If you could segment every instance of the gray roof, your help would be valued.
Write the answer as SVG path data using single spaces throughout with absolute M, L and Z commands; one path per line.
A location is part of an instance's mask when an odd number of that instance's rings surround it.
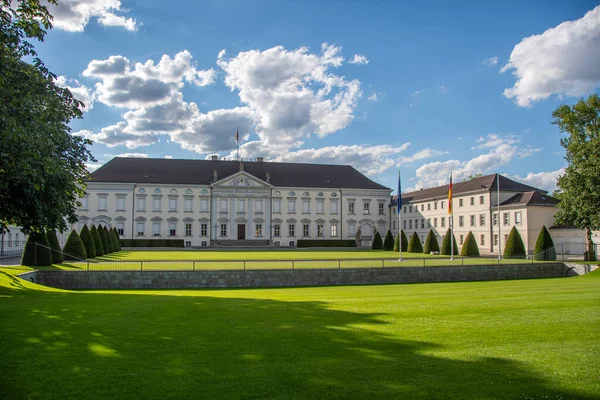
M 543 193 L 533 191 L 516 194 L 510 198 L 506 200 L 499 205 L 504 206 L 512 206 L 516 205 L 535 206 L 550 206 L 555 207 L 559 202 L 559 200 Z
M 115 157 L 91 174 L 90 182 L 166 184 L 202 185 L 209 185 L 213 179 L 213 169 L 217 170 L 219 180 L 239 172 L 240 161 L 177 159 L 129 158 Z M 275 186 L 284 187 L 300 187 L 390 190 L 390 189 L 371 180 L 351 166 L 345 165 L 310 164 L 274 162 L 249 162 L 243 161 L 244 171 L 265 182 L 267 171 L 270 175 L 270 183 Z

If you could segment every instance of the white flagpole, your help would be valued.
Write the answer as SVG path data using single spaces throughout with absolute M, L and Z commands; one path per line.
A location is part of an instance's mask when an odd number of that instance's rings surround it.
M 398 233 L 399 237 L 399 257 L 398 261 L 401 262 L 402 260 L 402 210 L 401 203 L 400 182 L 400 171 L 399 169 L 398 182 L 398 194 L 397 202 L 399 221 Z
M 501 239 L 502 241 L 501 232 L 501 225 L 500 204 L 500 193 L 499 178 L 499 174 L 496 174 L 497 186 L 497 203 L 498 216 L 497 220 L 498 224 L 498 259 L 499 261 L 501 258 Z
M 450 225 L 451 245 L 451 261 L 455 260 L 454 259 L 453 246 L 454 246 L 453 227 L 453 221 L 454 223 L 453 216 L 454 209 L 453 204 L 453 193 L 451 193 L 450 200 L 450 207 L 451 213 L 450 218 L 451 220 Z M 451 172 L 450 184 L 452 185 L 452 174 Z

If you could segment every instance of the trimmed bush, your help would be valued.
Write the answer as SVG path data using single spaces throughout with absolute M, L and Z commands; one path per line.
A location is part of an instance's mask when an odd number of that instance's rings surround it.
M 108 231 L 111 238 L 115 252 L 117 252 L 120 250 L 119 247 L 119 241 L 118 236 L 115 229 L 114 228 Z
M 121 243 L 120 236 L 116 228 L 117 227 L 113 227 L 113 230 L 115 235 L 117 247 L 117 251 L 120 251 L 121 249 Z
M 376 232 L 372 242 L 372 250 L 382 250 L 383 248 L 383 242 L 380 234 L 378 233 L 380 232 Z
M 33 267 L 40 266 L 48 266 L 52 265 L 52 253 L 50 249 L 46 234 L 43 232 L 32 232 L 27 239 L 21 261 L 21 265 Z
M 110 235 L 110 230 L 105 226 L 103 227 L 106 239 L 108 244 L 108 248 L 110 253 L 114 253 L 116 251 L 115 249 L 115 245 L 114 240 L 111 234 Z
M 94 241 L 94 243 L 96 251 L 96 257 L 99 257 L 105 254 L 104 248 L 103 245 L 101 238 L 97 229 L 93 224 L 90 230 L 91 235 Z
M 62 250 L 59 243 L 55 230 L 50 230 L 46 232 L 47 240 L 51 249 L 52 263 L 57 264 L 62 263 L 64 259 L 63 257 Z
M 321 247 L 356 247 L 356 240 L 304 240 L 300 239 L 302 240 L 298 240 L 296 244 L 298 248 Z
M 525 246 L 520 234 L 516 227 L 513 227 L 511 230 L 504 248 L 504 258 L 525 258 L 526 254 Z
M 538 236 L 535 247 L 534 256 L 535 260 L 545 260 L 552 261 L 556 260 L 556 250 L 551 236 L 548 230 L 544 224 Z
M 87 259 L 88 258 L 92 258 L 96 257 L 96 253 L 95 244 L 91 234 L 87 225 L 84 225 L 80 233 L 80 238 L 83 243 L 86 250 Z
M 423 253 L 426 254 L 430 254 L 431 252 L 438 253 L 440 251 L 438 242 L 435 234 L 431 228 L 426 238 L 423 248 Z
M 446 233 L 443 240 L 440 252 L 443 255 L 459 255 L 457 244 L 456 238 L 453 234 L 453 253 L 451 253 L 451 229 L 449 228 Z
M 386 251 L 393 251 L 394 247 L 394 239 L 393 235 L 390 230 L 388 230 L 385 237 L 383 245 L 383 250 Z
M 103 226 L 99 225 L 98 228 L 98 233 L 102 242 L 103 250 L 104 255 L 111 253 L 111 251 L 109 245 L 108 240 L 105 229 Z
M 480 254 L 476 240 L 474 236 L 471 231 L 470 231 L 466 238 L 464 243 L 463 244 L 460 254 L 460 256 L 469 257 L 473 257 L 480 256 Z
M 184 239 L 123 239 L 121 240 L 123 247 L 161 247 L 184 248 Z
M 394 247 L 393 251 L 395 252 L 399 252 L 399 246 L 400 236 L 402 239 L 402 252 L 406 252 L 408 248 L 408 240 L 404 231 L 402 230 L 400 234 L 396 236 L 394 243 Z
M 63 249 L 64 256 L 65 260 L 85 260 L 87 257 L 86 249 L 78 233 L 74 230 L 72 230 Z
M 408 247 L 407 251 L 410 253 L 422 253 L 423 251 L 423 247 L 421 243 L 420 239 L 416 232 L 414 232 L 411 236 L 410 241 L 409 239 Z

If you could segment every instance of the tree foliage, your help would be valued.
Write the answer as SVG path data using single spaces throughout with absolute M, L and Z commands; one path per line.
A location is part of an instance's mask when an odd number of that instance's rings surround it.
M 54 264 L 58 264 L 63 262 L 63 257 L 62 250 L 59 243 L 56 232 L 55 230 L 48 230 L 46 233 L 48 243 L 51 249 L 52 263 Z
M 466 257 L 475 257 L 480 256 L 480 254 L 476 240 L 471 230 L 466 237 L 465 241 L 461 249 L 460 255 Z
M 402 252 L 406 252 L 408 248 L 408 239 L 404 231 L 402 229 L 400 234 L 396 236 L 394 244 L 394 250 L 392 251 L 399 252 L 400 240 L 401 237 L 402 239 Z
M 68 89 L 58 86 L 56 77 L 37 56 L 32 40 L 43 41 L 46 31 L 52 27 L 50 14 L 40 0 L 25 0 L 17 2 L 1 0 L 0 15 L 0 90 L 0 205 L 0 233 L 6 230 L 8 225 L 17 225 L 26 233 L 48 229 L 67 229 L 67 222 L 76 223 L 77 198 L 83 195 L 84 180 L 88 175 L 85 163 L 95 160 L 87 147 L 91 141 L 70 134 L 69 122 L 74 118 L 81 118 L 83 104 L 74 98 Z
M 591 250 L 591 230 L 600 230 L 600 175 L 600 98 L 599 94 L 592 94 L 586 100 L 582 99 L 572 106 L 564 104 L 558 107 L 552 114 L 553 119 L 552 123 L 558 126 L 560 131 L 568 135 L 559 141 L 566 151 L 565 158 L 568 164 L 564 174 L 558 178 L 557 186 L 560 190 L 558 212 L 555 217 L 558 223 L 573 225 L 581 229 L 587 229 L 588 249 Z
M 509 234 L 504 250 L 504 258 L 521 258 L 526 256 L 526 251 L 524 243 L 520 234 L 517 228 L 513 226 Z
M 115 227 L 111 228 L 113 229 L 117 246 L 117 251 L 120 251 L 122 246 L 121 247 L 121 242 L 120 237 L 116 228 Z
M 556 260 L 556 252 L 552 238 L 548 230 L 544 224 L 541 230 L 536 241 L 535 249 L 534 254 L 535 260 L 547 260 L 551 261 Z
M 113 228 L 115 227 L 111 228 L 109 232 L 113 241 L 113 244 L 115 252 L 118 252 L 120 249 L 119 240 L 117 232 L 115 228 Z
M 426 238 L 423 248 L 423 253 L 425 254 L 429 254 L 432 252 L 438 252 L 440 251 L 438 242 L 435 234 L 431 228 Z
M 410 240 L 409 241 L 407 251 L 410 253 L 422 253 L 423 251 L 423 247 L 421 243 L 420 239 L 416 232 L 414 232 L 411 236 Z
M 94 241 L 90 231 L 86 224 L 85 224 L 81 230 L 80 235 L 81 240 L 83 243 L 86 250 L 87 259 L 88 258 L 92 258 L 96 257 L 96 250 Z
M 390 230 L 388 230 L 385 237 L 383 245 L 383 250 L 388 251 L 393 251 L 394 247 L 394 239 L 393 235 Z
M 90 232 L 94 241 L 94 243 L 96 251 L 96 257 L 99 257 L 105 254 L 105 253 L 102 241 L 98 231 L 95 225 L 92 225 Z
M 453 240 L 453 252 L 451 252 L 451 229 L 449 228 L 446 233 L 442 242 L 442 244 L 440 252 L 442 255 L 458 255 L 458 248 L 456 240 L 456 238 L 454 235 L 452 236 Z
M 372 242 L 372 250 L 382 250 L 383 248 L 383 242 L 380 234 L 378 233 L 380 232 L 376 232 Z
M 33 267 L 42 266 L 48 266 L 52 265 L 52 256 L 48 241 L 45 233 L 43 231 L 39 232 L 31 232 L 27 239 L 21 261 L 21 265 Z
M 112 252 L 110 246 L 109 248 L 109 244 L 105 229 L 102 225 L 98 225 L 98 228 L 97 228 L 100 239 L 102 243 L 103 250 L 103 254 L 108 254 Z
M 73 229 L 70 234 L 67 240 L 63 249 L 64 256 L 65 260 L 85 260 L 87 257 L 86 249 L 77 231 Z

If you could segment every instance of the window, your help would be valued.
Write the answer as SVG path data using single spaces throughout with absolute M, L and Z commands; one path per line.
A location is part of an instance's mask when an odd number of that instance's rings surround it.
M 464 225 L 464 216 L 459 216 L 459 227 L 463 227 Z
M 441 209 L 444 209 L 445 207 L 445 202 L 443 201 L 439 202 L 441 203 Z
M 238 199 L 237 202 L 237 212 L 245 212 L 245 200 L 243 199 Z
M 441 227 L 444 228 L 445 226 L 445 217 L 442 217 L 441 220 Z
M 220 211 L 227 211 L 227 199 L 221 199 L 220 202 Z
M 317 212 L 318 214 L 322 214 L 324 211 L 324 203 L 323 199 L 317 199 Z M 354 206 L 353 203 L 351 203 L 353 210 Z
M 99 201 L 98 210 L 101 211 L 106 211 L 107 209 L 107 197 L 105 196 L 101 196 L 99 197 Z
M 309 213 L 310 211 L 310 204 L 309 200 L 305 199 L 302 202 L 302 207 L 303 213 Z
M 191 212 L 192 210 L 193 201 L 192 198 L 185 198 L 184 202 L 184 206 L 185 212 Z
M 434 227 L 437 228 L 438 224 L 438 219 L 436 218 L 434 218 Z
M 474 215 L 470 215 L 470 226 L 472 227 L 476 226 L 476 216 Z
M 169 236 L 176 236 L 176 222 L 170 222 L 169 225 Z
M 12 233 L 9 233 L 8 236 L 8 247 L 12 247 Z
M 295 241 L 289 241 L 289 246 L 291 247 L 295 247 Z
M 275 224 L 274 227 L 274 235 L 275 237 L 279 237 L 280 235 L 280 226 L 279 224 Z
M 331 237 L 337 237 L 337 226 L 338 228 L 337 224 L 331 224 L 330 228 L 331 232 Z
M 405 231 L 407 227 L 407 223 L 405 219 L 403 222 L 403 228 Z
M 424 229 L 425 227 L 425 220 L 423 217 L 421 220 L 421 228 Z
M 493 243 L 496 247 L 498 244 L 498 235 L 496 234 L 494 236 Z
M 481 246 L 485 245 L 485 235 L 482 234 L 480 237 L 480 245 L 483 245 Z
M 412 229 L 412 219 L 408 220 L 409 224 L 409 229 Z
M 124 234 L 124 223 L 122 222 L 118 222 L 116 225 L 118 235 L 121 236 L 125 235 Z
M 384 205 L 383 203 L 379 203 L 379 215 L 384 215 Z
M 498 214 L 494 213 L 492 217 L 493 222 L 492 222 L 495 227 L 498 223 Z
M 260 237 L 262 237 L 262 225 L 261 223 L 257 223 L 255 226 L 255 236 Z
M 520 212 L 515 212 L 515 224 L 517 225 L 521 225 L 522 221 L 522 213 Z
M 295 225 L 293 223 L 289 223 L 291 224 L 288 224 L 288 236 L 295 236 Z
M 480 226 L 485 226 L 485 214 L 480 214 Z
M 169 211 L 176 211 L 177 209 L 177 199 L 175 198 L 169 198 Z
M 191 241 L 185 241 L 185 247 L 191 247 Z
M 396 230 L 396 221 L 395 220 L 391 222 L 393 223 L 392 227 L 393 225 L 393 230 Z
M 273 204 L 273 212 L 276 213 L 280 213 L 281 211 L 281 200 L 279 199 L 274 199 Z
M 201 223 L 201 230 L 200 235 L 203 236 L 207 236 L 208 226 L 208 224 L 206 223 Z
M 437 210 L 438 206 L 437 200 L 435 203 L 434 201 L 434 210 Z
M 139 236 L 143 236 L 144 234 L 144 222 L 137 222 L 136 227 L 136 235 Z
M 480 195 L 479 200 L 480 200 L 480 204 L 483 205 L 485 203 L 484 196 L 482 195 Z
M 208 211 L 208 199 L 201 199 L 200 203 L 200 207 L 201 211 Z
M 509 219 L 509 213 L 507 212 L 505 213 L 503 213 L 503 224 L 505 225 L 509 225 L 510 220 Z
M 412 211 L 413 207 L 411 206 L 409 206 L 409 212 L 412 213 Z
M 424 204 L 421 204 L 421 211 L 424 211 Z
M 505 234 L 504 237 L 504 244 L 505 242 L 505 245 L 508 240 L 508 234 Z
M 331 212 L 333 213 L 337 213 L 337 201 L 331 201 Z
M 146 205 L 146 201 L 145 197 L 138 197 L 137 202 L 137 210 L 140 211 L 145 211 Z
M 460 245 L 463 245 L 464 240 L 464 236 L 461 234 L 459 238 L 460 242 Z
M 349 224 L 348 227 L 348 232 L 350 236 L 354 236 L 356 234 L 355 229 L 355 225 L 353 224 Z M 321 235 L 322 237 L 322 233 L 321 231 Z M 322 229 L 322 224 L 321 227 Z
M 403 208 L 403 213 L 406 213 L 407 212 L 407 208 L 405 205 Z
M 349 214 L 354 214 L 355 210 L 354 212 L 354 202 L 350 202 L 348 205 L 349 208 L 348 209 Z
M 220 236 L 222 237 L 226 237 L 227 235 L 227 224 L 220 224 Z
M 470 197 L 470 204 L 472 207 L 475 203 L 474 197 Z
M 431 228 L 431 220 L 429 217 L 427 220 L 427 227 L 430 228 Z
M 87 210 L 88 208 L 88 198 L 89 197 L 85 196 L 80 199 L 81 205 L 81 209 L 83 210 Z
M 288 212 L 293 213 L 295 213 L 296 208 L 295 206 L 296 202 L 295 199 L 289 199 L 288 202 Z
M 366 214 L 370 214 L 370 203 L 366 202 L 364 202 L 363 205 L 363 213 Z
M 429 202 L 427 205 L 427 210 L 430 211 L 431 209 L 431 205 Z
M 308 237 L 309 235 L 309 224 L 303 224 L 303 237 Z
M 119 211 L 125 211 L 125 198 L 123 197 L 118 197 L 117 200 L 117 206 L 116 210 Z
M 156 211 L 160 211 L 161 207 L 161 199 L 159 197 L 155 197 L 154 199 L 153 197 L 153 210 Z
M 263 212 L 263 200 L 261 199 L 256 199 L 255 202 L 255 211 L 258 212 Z
M 185 236 L 191 236 L 192 234 L 192 224 L 190 223 L 185 223 Z
M 463 200 L 461 197 L 458 201 L 459 203 L 459 207 L 463 207 Z
M 153 236 L 160 236 L 160 230 L 161 232 L 160 226 L 160 222 L 155 221 L 154 223 L 153 221 Z

